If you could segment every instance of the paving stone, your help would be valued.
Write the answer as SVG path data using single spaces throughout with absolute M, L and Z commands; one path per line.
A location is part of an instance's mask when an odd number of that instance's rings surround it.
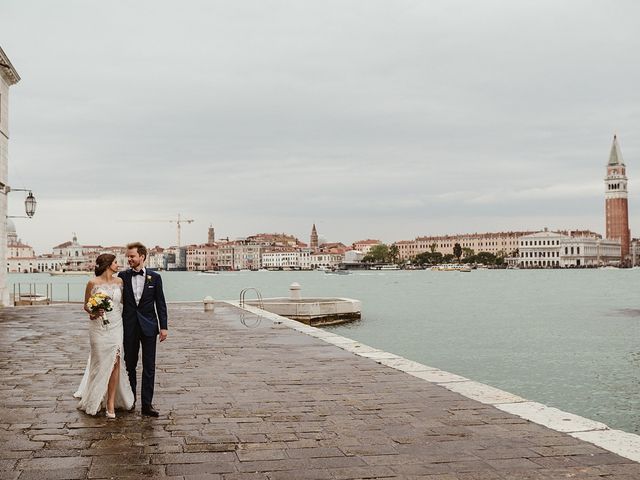
M 235 464 L 231 462 L 206 462 L 208 463 L 182 464 L 174 464 L 166 466 L 166 471 L 167 475 L 194 475 L 214 473 L 220 473 L 220 474 L 233 472 L 237 471 Z
M 62 468 L 60 469 L 34 470 L 23 470 L 20 475 L 20 480 L 74 480 L 87 478 L 88 468 Z

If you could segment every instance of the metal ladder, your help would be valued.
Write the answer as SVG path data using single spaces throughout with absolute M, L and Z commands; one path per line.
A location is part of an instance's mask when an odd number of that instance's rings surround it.
M 240 293 L 240 299 L 239 303 L 240 307 L 244 307 L 246 302 L 245 301 L 245 297 L 247 292 L 249 291 L 253 291 L 255 292 L 257 297 L 258 303 L 260 309 L 264 309 L 263 299 L 261 294 L 259 290 L 257 288 L 253 287 L 247 287 L 249 288 L 244 288 Z
M 261 321 L 261 317 L 259 315 L 255 315 L 257 319 L 255 323 L 251 325 L 247 325 L 245 315 L 246 311 L 244 308 L 246 303 L 245 298 L 247 292 L 251 291 L 255 292 L 257 297 L 258 303 L 258 307 L 263 310 L 264 308 L 263 300 L 262 296 L 260 292 L 257 288 L 253 287 L 248 287 L 241 290 L 240 294 L 239 305 L 241 309 L 241 322 L 245 327 L 250 328 L 255 328 L 260 325 Z

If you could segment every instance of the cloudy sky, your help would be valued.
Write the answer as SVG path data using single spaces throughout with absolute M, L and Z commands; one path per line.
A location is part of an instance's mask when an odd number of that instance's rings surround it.
M 138 239 L 151 245 L 175 245 L 175 225 L 165 222 L 180 214 L 196 221 L 183 227 L 183 243 L 205 242 L 207 226 L 213 223 L 218 237 L 241 237 L 257 232 L 285 231 L 307 241 L 314 221 L 325 240 L 346 242 L 375 237 L 387 242 L 433 234 L 548 228 L 604 230 L 603 177 L 613 134 L 618 133 L 630 181 L 630 222 L 633 236 L 640 234 L 640 34 L 637 27 L 640 3 L 634 0 L 603 1 L 349 0 L 123 1 L 51 1 L 0 0 L 0 43 L 23 79 L 11 91 L 10 185 L 32 188 L 40 204 L 34 220 L 15 220 L 19 235 L 41 253 L 77 234 L 82 244 L 119 244 Z M 20 214 L 22 197 L 17 192 L 10 196 L 10 214 Z

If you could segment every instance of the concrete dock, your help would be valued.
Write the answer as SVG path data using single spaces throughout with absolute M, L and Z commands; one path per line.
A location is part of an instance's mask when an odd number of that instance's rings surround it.
M 428 381 L 429 370 L 420 378 L 389 366 L 396 360 L 393 355 L 360 355 L 297 329 L 275 319 L 247 313 L 229 304 L 217 303 L 213 314 L 203 312 L 202 304 L 170 304 L 170 337 L 158 347 L 155 404 L 162 414 L 158 420 L 141 417 L 139 412 L 119 412 L 116 420 L 88 416 L 76 409 L 77 400 L 71 396 L 80 381 L 88 354 L 87 319 L 79 304 L 0 309 L 0 479 L 58 479 L 153 478 L 240 480 L 316 479 L 337 480 L 385 478 L 448 480 L 486 480 L 581 479 L 640 480 L 640 464 L 575 437 L 548 428 Z

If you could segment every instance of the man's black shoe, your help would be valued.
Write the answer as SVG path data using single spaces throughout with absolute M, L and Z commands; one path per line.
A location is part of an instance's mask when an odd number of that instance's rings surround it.
M 141 410 L 141 414 L 145 416 L 155 417 L 159 417 L 159 411 L 155 410 L 152 405 L 148 405 L 146 406 L 142 406 Z

